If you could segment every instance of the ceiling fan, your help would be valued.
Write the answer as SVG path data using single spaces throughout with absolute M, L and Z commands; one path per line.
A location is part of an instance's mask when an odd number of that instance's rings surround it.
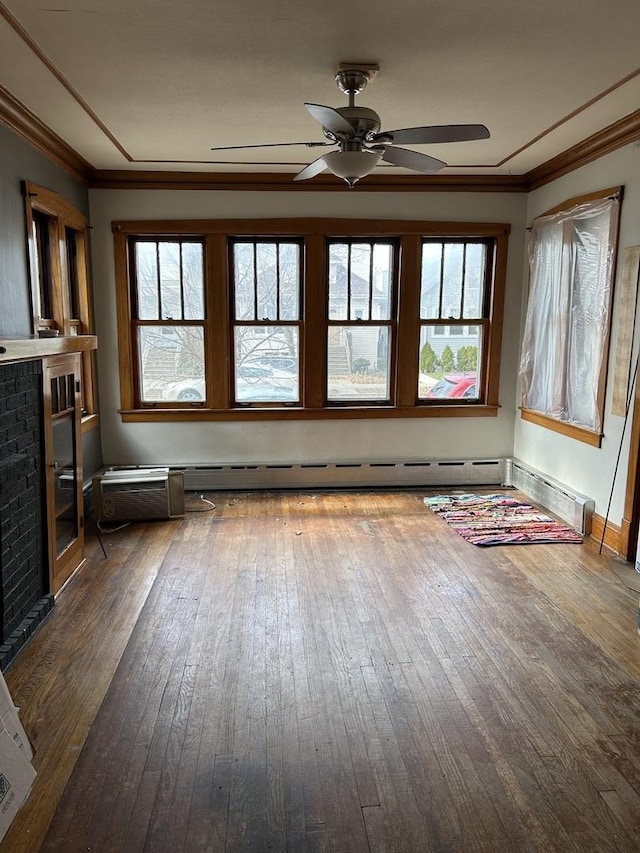
M 334 78 L 340 90 L 348 96 L 348 106 L 335 108 L 309 103 L 304 103 L 311 116 L 321 123 L 324 135 L 329 142 L 320 141 L 213 147 L 211 151 L 302 145 L 310 147 L 338 146 L 337 150 L 324 154 L 303 168 L 292 180 L 299 181 L 310 179 L 327 169 L 353 187 L 357 181 L 370 173 L 380 161 L 428 174 L 436 172 L 447 165 L 444 161 L 410 149 L 395 147 L 397 143 L 406 144 L 429 144 L 486 139 L 491 135 L 483 124 L 463 124 L 416 127 L 380 132 L 381 120 L 378 114 L 372 109 L 355 105 L 355 98 L 378 73 L 379 67 L 373 64 L 355 63 L 341 63 Z

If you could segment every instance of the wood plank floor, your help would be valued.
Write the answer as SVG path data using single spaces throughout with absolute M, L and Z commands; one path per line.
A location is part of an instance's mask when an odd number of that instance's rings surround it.
M 6 676 L 35 747 L 38 776 L 32 795 L 0 848 L 15 853 L 101 851 L 112 853 L 235 853 L 239 851 L 456 853 L 460 851 L 640 851 L 640 644 L 635 625 L 638 600 L 591 545 L 548 545 L 483 549 L 469 545 L 426 508 L 417 492 L 215 494 L 216 511 L 189 515 L 184 520 L 134 526 L 107 537 L 108 560 L 91 544 L 88 565 L 61 595 L 56 610 Z

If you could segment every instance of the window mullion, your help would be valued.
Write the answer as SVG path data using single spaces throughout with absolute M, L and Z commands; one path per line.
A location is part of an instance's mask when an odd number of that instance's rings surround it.
M 488 255 L 486 264 L 485 303 L 484 315 L 489 321 L 483 328 L 483 337 L 481 379 L 484 389 L 484 402 L 489 405 L 498 405 L 499 397 L 500 365 L 504 309 L 504 298 L 507 268 L 507 256 L 509 231 L 495 236 L 493 246 L 487 246 Z
M 373 243 L 370 246 L 369 271 L 369 293 L 368 316 L 369 320 L 373 319 L 372 317 L 373 295 L 373 282 L 374 272 Z
M 229 293 L 229 265 L 227 251 L 227 239 L 225 234 L 212 234 L 207 236 L 205 243 L 205 364 L 207 398 L 214 409 L 228 409 L 230 398 L 230 379 L 233 362 L 232 345 L 230 330 L 232 326 Z
M 440 274 L 439 275 L 439 298 L 438 317 L 442 319 L 443 305 L 444 274 L 445 254 L 445 244 L 441 242 Z
M 156 286 L 158 310 L 158 315 L 159 319 L 163 319 L 162 300 L 161 283 L 160 260 L 160 245 L 159 241 L 156 241 Z
M 185 320 L 185 308 L 184 285 L 183 253 L 183 245 L 180 241 L 179 246 L 179 278 L 180 300 L 181 319 Z
M 347 295 L 346 310 L 347 320 L 352 320 L 351 306 L 352 298 L 352 284 L 351 280 L 352 274 L 352 246 L 349 242 L 347 252 Z
M 401 239 L 399 253 L 400 257 L 396 259 L 395 268 L 400 270 L 398 286 L 397 331 L 395 338 L 395 406 L 414 406 L 416 402 L 418 383 L 420 327 L 420 301 L 422 238 L 417 235 L 406 235 Z
M 253 276 L 254 298 L 254 320 L 258 320 L 258 301 L 259 297 L 258 288 L 257 256 L 257 244 L 253 242 L 252 252 L 253 250 Z
M 464 317 L 464 304 L 466 276 L 467 252 L 468 245 L 465 241 L 463 248 L 463 252 L 461 276 L 460 308 L 459 316 L 462 320 Z
M 328 291 L 325 285 L 328 272 L 328 255 L 324 235 L 311 235 L 306 238 L 304 250 L 303 277 L 303 318 L 301 343 L 302 395 L 304 408 L 319 409 L 325 405 L 327 346 Z
M 280 267 L 280 256 L 281 248 L 280 244 L 277 244 L 276 249 L 276 296 L 275 300 L 277 316 L 278 321 L 282 316 L 281 294 L 280 279 L 281 274 Z
M 118 352 L 121 404 L 123 410 L 133 409 L 138 403 L 138 395 L 139 381 L 137 365 L 137 345 L 132 320 L 135 308 L 134 296 L 135 290 L 135 266 L 130 260 L 134 250 L 128 246 L 127 236 L 119 230 L 113 233 L 116 292 L 116 305 L 118 320 Z

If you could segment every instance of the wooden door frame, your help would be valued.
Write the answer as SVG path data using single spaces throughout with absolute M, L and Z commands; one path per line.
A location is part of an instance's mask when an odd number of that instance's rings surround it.
M 43 373 L 45 468 L 49 578 L 49 591 L 56 595 L 72 574 L 84 561 L 84 543 L 81 434 L 80 419 L 81 396 L 80 387 L 81 365 L 79 353 L 53 356 L 44 360 Z M 55 516 L 56 496 L 55 471 L 53 467 L 55 454 L 54 449 L 51 389 L 51 379 L 66 374 L 74 374 L 74 449 L 76 460 L 76 478 L 75 489 L 77 536 L 59 555 L 57 550 Z

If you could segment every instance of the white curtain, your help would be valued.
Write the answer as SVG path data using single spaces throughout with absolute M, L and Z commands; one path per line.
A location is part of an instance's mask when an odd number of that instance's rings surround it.
M 529 255 L 530 287 L 520 366 L 523 406 L 561 420 L 597 431 L 601 429 L 599 403 L 600 378 L 608 340 L 610 303 L 619 202 L 616 197 L 579 204 L 565 211 L 535 219 L 531 231 L 528 249 Z

